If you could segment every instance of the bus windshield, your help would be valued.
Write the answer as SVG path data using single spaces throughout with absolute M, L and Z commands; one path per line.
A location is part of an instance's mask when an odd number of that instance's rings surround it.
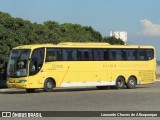
M 7 76 L 10 77 L 24 77 L 28 75 L 28 64 L 30 52 L 30 50 L 28 49 L 22 50 L 23 49 L 19 50 L 13 50 L 10 55 L 9 61 L 7 69 Z

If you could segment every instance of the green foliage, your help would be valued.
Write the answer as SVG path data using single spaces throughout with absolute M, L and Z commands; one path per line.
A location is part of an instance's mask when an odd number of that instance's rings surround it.
M 111 37 L 104 37 L 103 42 L 106 42 L 112 45 L 124 45 L 125 44 L 124 41 L 123 41 L 120 39 L 118 39 L 113 36 Z
M 60 42 L 108 42 L 111 44 L 125 44 L 120 41 L 121 40 L 116 40 L 116 38 L 107 38 L 103 38 L 101 34 L 90 26 L 82 26 L 78 24 L 64 23 L 66 24 L 59 24 L 58 22 L 52 21 L 46 21 L 42 24 L 32 23 L 29 21 L 24 20 L 19 18 L 14 18 L 7 13 L 0 12 L 0 61 L 7 61 L 10 52 L 12 48 L 21 45 L 34 44 L 51 43 L 56 44 Z M 0 70 L 2 67 L 2 63 L 0 63 Z
M 90 32 L 92 37 L 96 39 L 94 40 L 97 42 L 102 42 L 103 39 L 101 34 L 99 33 L 101 32 L 95 31 L 90 25 L 89 27 L 85 27 L 86 30 Z

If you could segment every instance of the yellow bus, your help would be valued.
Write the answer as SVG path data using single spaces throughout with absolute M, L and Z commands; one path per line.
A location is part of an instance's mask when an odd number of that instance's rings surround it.
M 17 47 L 12 50 L 10 54 L 9 61 L 7 69 L 7 86 L 10 88 L 21 88 L 26 89 L 27 93 L 31 93 L 35 91 L 35 89 L 43 89 L 47 92 L 52 92 L 53 88 L 62 87 L 68 87 L 95 86 L 99 89 L 104 89 L 110 86 L 119 89 L 126 87 L 130 89 L 135 88 L 136 85 L 141 84 L 149 84 L 155 82 L 156 62 L 155 48 L 151 46 L 114 45 L 110 45 L 106 43 L 73 43 L 68 42 L 55 45 L 51 44 L 31 45 L 26 45 Z

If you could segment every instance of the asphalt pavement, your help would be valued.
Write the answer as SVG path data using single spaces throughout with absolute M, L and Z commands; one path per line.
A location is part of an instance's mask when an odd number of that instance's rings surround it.
M 0 111 L 160 111 L 160 82 L 156 82 L 155 84 L 142 85 L 138 85 L 135 89 L 123 89 L 119 90 L 113 89 L 99 90 L 94 87 L 72 88 L 60 88 L 56 89 L 55 88 L 53 92 L 43 92 L 43 90 L 36 90 L 36 92 L 31 94 L 26 93 L 26 91 L 22 89 L 0 89 Z M 86 119 L 94 119 L 92 118 L 83 118 Z M 69 118 L 62 118 L 68 120 Z M 52 119 L 50 118 L 44 118 L 47 119 Z M 100 119 L 98 118 L 93 118 L 96 119 Z M 128 118 L 123 118 L 126 119 L 130 119 Z M 135 119 L 139 119 L 137 118 L 132 118 Z M 53 119 L 57 119 L 59 118 L 55 118 Z M 100 118 L 103 119 L 105 118 Z M 108 118 L 111 119 L 113 118 Z

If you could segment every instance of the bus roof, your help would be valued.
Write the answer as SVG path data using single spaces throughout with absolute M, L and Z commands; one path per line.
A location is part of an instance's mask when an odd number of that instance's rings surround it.
M 48 47 L 63 48 L 87 48 L 85 47 L 90 48 L 155 48 L 152 46 L 148 46 L 132 45 L 111 45 L 107 43 L 102 43 L 86 42 L 87 43 L 83 42 L 85 43 L 70 42 L 62 42 L 64 43 L 60 43 L 56 45 L 54 44 L 38 44 L 28 45 L 24 45 L 13 48 L 14 49 L 33 49 L 43 47 Z
M 82 43 L 74 42 L 64 42 L 62 43 L 57 44 L 60 45 L 75 46 L 107 46 L 111 44 L 107 43 L 103 43 L 89 42 Z

